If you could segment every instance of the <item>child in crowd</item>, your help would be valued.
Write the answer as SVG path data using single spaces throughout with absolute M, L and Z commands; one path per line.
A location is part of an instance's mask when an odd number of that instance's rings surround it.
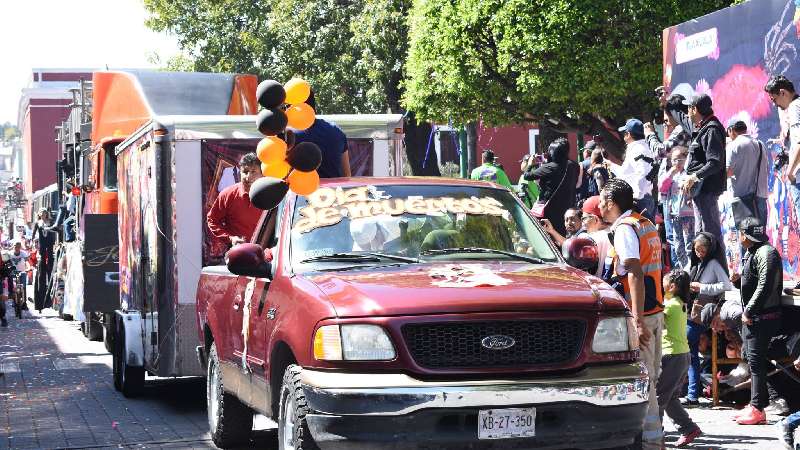
M 681 435 L 674 445 L 678 448 L 685 447 L 703 433 L 698 426 L 690 417 L 680 402 L 679 398 L 690 363 L 689 345 L 687 339 L 687 304 L 690 300 L 690 276 L 681 269 L 675 269 L 665 275 L 663 284 L 665 289 L 664 304 L 664 330 L 662 340 L 662 369 L 657 385 L 658 403 L 663 417 L 664 411 L 673 422 Z
M 667 228 L 671 233 L 667 236 L 670 249 L 670 260 L 672 268 L 682 268 L 688 271 L 692 241 L 694 234 L 694 210 L 690 200 L 685 198 L 682 192 L 681 187 L 687 175 L 685 167 L 688 151 L 685 147 L 675 147 L 670 154 L 671 167 L 659 176 L 659 191 L 664 201 L 664 212 L 669 215 L 663 219 L 669 222 Z

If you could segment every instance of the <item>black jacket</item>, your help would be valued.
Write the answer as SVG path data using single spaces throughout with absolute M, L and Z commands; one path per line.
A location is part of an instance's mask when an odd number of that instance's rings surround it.
M 714 115 L 699 124 L 699 129 L 695 128 L 692 134 L 692 139 L 689 145 L 689 157 L 687 167 L 687 174 L 695 174 L 703 182 L 700 193 L 722 194 L 726 188 L 726 176 L 725 172 L 726 162 L 725 142 L 726 136 L 725 128 Z
M 742 266 L 741 279 L 736 283 L 741 285 L 741 298 L 744 310 L 750 318 L 754 318 L 760 315 L 779 311 L 781 303 L 781 296 L 783 277 L 781 256 L 775 248 L 768 244 L 756 244 L 747 251 Z

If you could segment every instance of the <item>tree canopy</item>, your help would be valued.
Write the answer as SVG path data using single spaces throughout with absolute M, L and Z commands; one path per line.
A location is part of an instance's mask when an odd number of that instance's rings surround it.
M 694 2 L 671 0 L 452 0 L 446 1 L 414 0 L 409 19 L 410 46 L 406 66 L 404 104 L 423 118 L 437 121 L 452 120 L 460 123 L 480 119 L 492 124 L 553 119 L 562 129 L 589 131 L 599 129 L 604 118 L 618 124 L 628 117 L 643 117 L 657 106 L 651 92 L 661 81 L 661 33 L 664 28 L 730 5 L 731 0 L 701 0 Z
M 399 112 L 400 104 L 399 82 L 407 46 L 405 17 L 410 0 L 323 0 L 319 1 L 271 0 L 256 2 L 233 0 L 144 0 L 145 6 L 152 14 L 147 23 L 153 29 L 175 34 L 193 69 L 200 71 L 255 73 L 262 78 L 271 78 L 284 82 L 297 75 L 304 77 L 314 88 L 320 113 L 358 113 Z

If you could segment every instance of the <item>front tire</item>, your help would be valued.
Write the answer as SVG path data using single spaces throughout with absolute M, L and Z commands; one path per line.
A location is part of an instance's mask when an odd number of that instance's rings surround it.
M 300 381 L 300 367 L 296 365 L 290 365 L 284 372 L 280 393 L 278 432 L 279 450 L 320 450 L 311 434 L 306 421 L 306 414 L 310 412 Z
M 253 426 L 253 411 L 232 394 L 228 393 L 224 389 L 220 366 L 215 344 L 212 343 L 208 358 L 207 379 L 207 410 L 211 436 L 215 445 L 221 448 L 228 448 L 246 444 L 250 438 Z

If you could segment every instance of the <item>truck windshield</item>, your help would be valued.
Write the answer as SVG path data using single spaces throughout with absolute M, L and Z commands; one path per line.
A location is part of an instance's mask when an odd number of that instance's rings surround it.
M 490 260 L 558 261 L 549 242 L 519 202 L 508 191 L 490 188 L 448 185 L 383 185 L 340 188 L 322 187 L 308 197 L 298 197 L 293 216 L 291 238 L 291 252 L 294 265 L 329 263 L 347 264 L 376 263 L 382 255 L 387 262 L 464 258 Z

